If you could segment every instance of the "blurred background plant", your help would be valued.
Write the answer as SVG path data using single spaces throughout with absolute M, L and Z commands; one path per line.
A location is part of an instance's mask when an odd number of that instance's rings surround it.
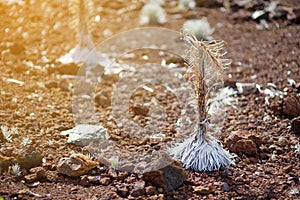
M 203 19 L 190 19 L 186 21 L 183 25 L 184 28 L 189 30 L 195 35 L 198 40 L 211 40 L 212 38 L 211 34 L 215 31 L 214 30 L 210 25 L 206 18 L 201 18 Z
M 161 2 L 157 0 L 151 0 L 143 6 L 140 15 L 140 24 L 162 24 L 166 23 L 167 19 L 166 17 L 167 15 L 165 10 L 160 6 L 164 3 L 163 1 Z

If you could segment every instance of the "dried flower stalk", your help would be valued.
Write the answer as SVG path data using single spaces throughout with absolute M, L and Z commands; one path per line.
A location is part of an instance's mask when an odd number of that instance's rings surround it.
M 69 5 L 68 5 L 70 16 L 70 21 L 69 26 L 77 32 L 78 42 L 79 40 L 79 45 L 83 47 L 87 47 L 91 49 L 94 48 L 94 45 L 91 38 L 90 33 L 95 27 L 95 21 L 93 16 L 95 12 L 94 8 L 94 4 L 92 0 L 69 0 Z

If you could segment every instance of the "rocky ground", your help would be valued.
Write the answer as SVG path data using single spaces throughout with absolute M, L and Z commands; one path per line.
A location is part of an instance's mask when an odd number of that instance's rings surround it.
M 225 40 L 232 63 L 231 67 L 225 71 L 224 84 L 238 91 L 235 105 L 227 110 L 219 141 L 235 156 L 235 165 L 215 172 L 193 172 L 182 169 L 178 161 L 152 174 L 140 174 L 124 172 L 108 167 L 95 156 L 87 154 L 87 149 L 74 144 L 67 143 L 68 138 L 60 133 L 75 126 L 72 104 L 72 96 L 77 81 L 71 76 L 76 74 L 81 65 L 60 63 L 56 60 L 76 46 L 76 32 L 68 26 L 70 15 L 67 2 L 58 0 L 48 1 L 39 1 L 31 0 L 14 3 L 0 2 L 0 70 L 0 126 L 0 199 L 70 199 L 299 199 L 300 163 L 300 147 L 299 143 L 300 125 L 300 70 L 299 49 L 300 45 L 299 6 L 298 1 L 279 1 L 279 4 L 272 4 L 268 1 L 251 1 L 242 3 L 238 1 L 214 2 L 210 5 L 201 0 L 195 9 L 180 11 L 176 9 L 173 1 L 166 1 L 164 6 L 168 14 L 166 23 L 158 26 L 173 29 L 178 31 L 186 19 L 206 16 L 214 30 L 212 38 Z M 141 26 L 138 19 L 140 10 L 143 5 L 142 1 L 100 1 L 94 1 L 97 9 L 95 13 L 101 17 L 92 32 L 95 45 L 117 33 Z M 141 141 L 134 140 L 117 128 L 117 123 L 110 115 L 112 111 L 112 89 L 119 80 L 119 74 L 110 75 L 102 74 L 102 82 L 98 85 L 95 98 L 97 115 L 100 123 L 107 129 L 110 136 L 120 147 L 147 145 L 154 149 L 158 142 L 149 140 Z M 146 124 L 149 119 L 147 115 L 149 108 L 135 104 L 142 95 L 143 99 L 139 102 L 146 102 L 156 97 L 161 105 L 165 107 L 167 112 L 166 118 L 169 124 L 163 126 L 161 133 L 171 140 L 173 133 L 178 134 L 172 125 L 177 119 L 180 108 L 176 106 L 174 94 L 167 91 L 159 85 L 147 85 L 155 90 L 152 95 L 144 95 L 142 89 L 136 90 L 130 101 L 130 115 L 135 122 Z M 129 57 L 123 58 L 124 63 L 135 65 L 148 62 L 148 59 L 160 62 L 163 58 L 167 62 L 183 68 L 183 60 L 167 54 L 145 50 L 133 52 L 134 59 Z M 79 173 L 67 176 L 60 161 L 63 157 L 87 167 Z M 167 191 L 168 187 L 167 175 L 177 177 L 178 181 L 172 182 L 173 186 L 183 183 L 178 189 Z M 20 172 L 16 171 L 15 163 L 20 164 Z M 252 14 L 259 10 L 264 12 Z M 156 181 L 153 177 L 159 177 Z

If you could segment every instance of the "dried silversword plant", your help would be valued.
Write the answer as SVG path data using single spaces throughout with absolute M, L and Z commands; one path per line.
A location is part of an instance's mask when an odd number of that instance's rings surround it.
M 91 65 L 101 64 L 105 66 L 107 64 L 107 60 L 95 49 L 94 43 L 92 39 L 91 33 L 95 28 L 97 19 L 95 15 L 95 8 L 93 0 L 68 0 L 69 16 L 69 24 L 70 28 L 74 30 L 77 34 L 77 46 L 70 50 L 70 52 L 60 58 L 59 61 L 63 63 L 68 63 L 73 62 L 78 63 L 82 62 L 90 66 Z M 100 21 L 100 16 L 98 16 L 98 17 Z
M 187 75 L 196 96 L 198 107 L 198 123 L 192 134 L 196 136 L 188 139 L 172 148 L 171 153 L 174 157 L 180 160 L 185 168 L 196 171 L 209 171 L 218 170 L 222 167 L 224 167 L 234 163 L 231 156 L 228 151 L 224 150 L 221 144 L 213 135 L 213 130 L 209 128 L 209 114 L 208 116 L 209 104 L 208 102 L 211 91 L 213 90 L 222 83 L 222 77 L 224 69 L 230 64 L 229 60 L 222 57 L 227 53 L 223 51 L 224 41 L 198 41 L 191 31 L 183 28 L 182 37 L 188 49 L 186 53 Z

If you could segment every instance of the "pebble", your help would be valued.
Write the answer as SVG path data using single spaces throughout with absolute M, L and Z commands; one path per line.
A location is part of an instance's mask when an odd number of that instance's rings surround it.
M 129 195 L 129 191 L 126 185 L 124 184 L 120 184 L 122 185 L 118 185 L 116 186 L 117 190 L 117 193 L 119 196 L 124 198 L 128 196 Z
M 125 180 L 128 176 L 128 172 L 119 172 L 116 178 L 118 179 L 116 180 Z
M 100 179 L 100 184 L 105 186 L 109 185 L 111 181 L 109 177 L 104 177 Z
M 69 63 L 71 64 L 64 64 L 59 67 L 58 70 L 61 74 L 76 75 L 78 71 L 80 68 L 77 64 L 73 63 Z
M 135 182 L 136 180 L 136 178 L 134 177 L 128 177 L 123 181 L 126 183 L 131 184 Z
M 99 140 L 108 139 L 109 137 L 108 133 L 107 135 L 107 130 L 102 126 L 98 125 L 80 124 L 73 128 L 68 130 L 63 131 L 59 134 L 68 136 L 68 143 L 72 143 L 81 146 L 86 146 L 90 144 L 92 142 Z
M 10 154 L 10 152 L 7 152 L 6 155 L 1 155 L 0 153 L 0 167 L 2 168 L 6 168 L 11 165 L 15 163 L 19 163 L 21 167 L 27 170 L 31 169 L 30 168 L 38 166 L 42 164 L 42 157 L 41 153 L 32 147 L 30 147 L 26 149 L 12 149 L 14 150 L 13 154 Z
M 95 96 L 95 102 L 96 104 L 101 106 L 101 107 L 105 108 L 111 105 L 111 101 L 108 93 L 104 91 L 102 91 L 98 93 Z
M 174 162 L 167 166 L 158 170 L 144 173 L 143 175 L 143 179 L 150 182 L 159 187 L 163 187 L 164 189 L 169 191 L 177 189 L 183 182 L 187 177 L 186 173 L 179 162 L 178 161 L 174 161 Z
M 114 179 L 118 177 L 116 170 L 115 170 L 111 168 L 110 168 L 108 172 L 108 175 L 112 178 Z
M 193 188 L 195 192 L 196 193 L 202 195 L 209 195 L 207 194 L 211 193 L 211 189 L 209 187 L 201 186 L 194 186 Z
M 284 173 L 288 173 L 292 171 L 293 167 L 292 165 L 287 165 L 289 166 L 285 166 L 282 170 Z
M 100 179 L 100 177 L 98 176 L 89 176 L 87 177 L 89 182 L 89 183 L 94 184 L 98 184 Z
M 300 115 L 300 96 L 299 96 L 296 94 L 291 94 L 285 98 L 283 102 L 283 113 L 286 115 L 294 116 L 296 117 Z
M 34 167 L 36 168 L 31 168 L 29 172 L 33 174 L 35 173 L 37 175 L 37 179 L 42 179 L 46 178 L 46 170 L 42 167 Z
M 56 182 L 56 181 L 58 178 L 57 172 L 53 171 L 47 171 L 46 174 L 46 179 L 50 182 Z
M 295 118 L 291 121 L 291 129 L 293 133 L 300 135 L 300 116 Z
M 288 140 L 284 137 L 280 137 L 278 140 L 277 144 L 279 145 L 277 146 L 283 147 L 287 145 L 288 145 Z
M 32 183 L 37 181 L 38 180 L 37 175 L 36 173 L 32 174 L 29 174 L 24 176 L 25 182 L 28 183 Z
M 229 192 L 230 191 L 230 187 L 228 183 L 224 182 L 226 183 L 223 183 L 222 188 L 223 191 L 225 192 Z
M 68 82 L 65 80 L 61 80 L 58 85 L 58 87 L 59 87 L 61 91 L 65 91 L 66 92 L 70 91 L 70 87 Z
M 84 186 L 88 186 L 89 184 L 88 176 L 86 175 L 84 175 L 80 177 L 80 184 Z
M 234 180 L 237 182 L 244 182 L 245 181 L 242 177 L 238 177 Z
M 226 140 L 227 145 L 230 151 L 234 152 L 235 153 L 243 153 L 249 156 L 253 156 L 256 157 L 258 156 L 257 147 L 253 140 L 249 139 L 240 138 L 239 136 L 233 136 Z
M 268 167 L 264 169 L 264 172 L 267 174 L 272 174 L 273 169 L 269 167 Z
M 54 80 L 50 80 L 48 81 L 44 84 L 46 88 L 50 89 L 53 88 L 57 88 L 58 87 L 58 83 Z
M 141 196 L 145 194 L 145 182 L 143 181 L 137 181 L 134 185 L 132 190 L 131 193 L 132 196 L 135 197 Z
M 58 164 L 57 167 L 57 171 L 58 173 L 66 175 L 70 177 L 78 177 L 86 173 L 90 170 L 98 166 L 98 162 L 96 162 L 91 160 L 87 157 L 81 154 L 73 154 L 75 155 L 71 155 L 71 157 L 65 157 L 60 159 Z

